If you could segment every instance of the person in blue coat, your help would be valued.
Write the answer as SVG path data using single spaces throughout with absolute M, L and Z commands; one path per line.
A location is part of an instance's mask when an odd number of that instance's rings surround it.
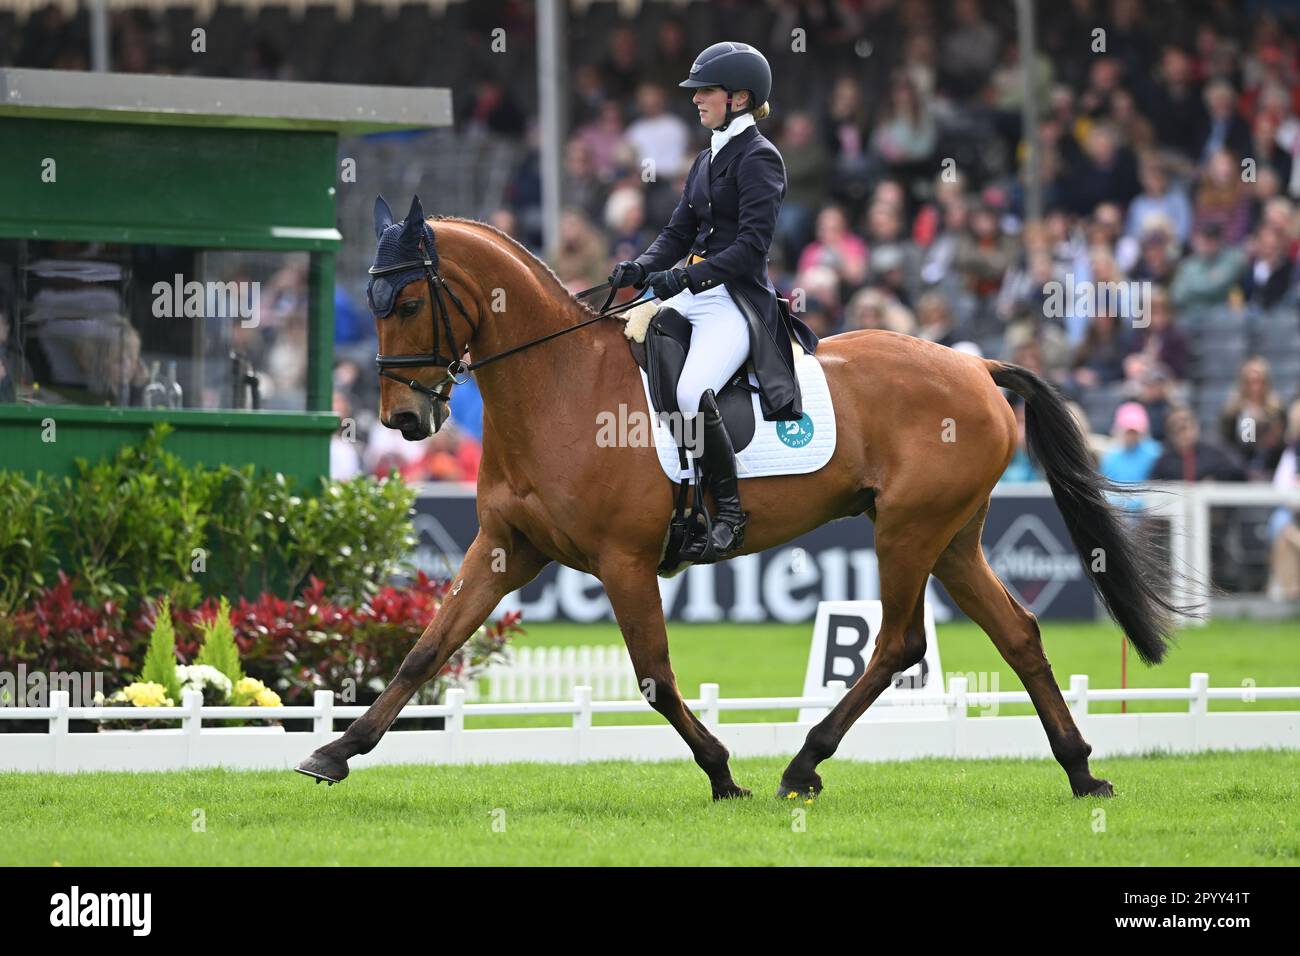
M 681 557 L 701 564 L 726 559 L 742 547 L 746 516 L 740 506 L 734 453 L 716 402 L 716 395 L 747 359 L 752 361 L 765 420 L 799 420 L 803 414 L 791 343 L 792 336 L 806 353 L 813 353 L 819 340 L 809 327 L 783 307 L 767 274 L 768 257 L 786 187 L 785 166 L 778 149 L 757 130 L 756 121 L 770 114 L 771 70 L 760 51 L 743 43 L 720 42 L 699 54 L 681 87 L 692 89 L 701 124 L 712 131 L 710 146 L 699 154 L 687 175 L 684 192 L 667 226 L 640 257 L 618 263 L 608 280 L 615 287 L 651 288 L 664 307 L 676 310 L 692 324 L 691 344 L 675 398 L 684 418 L 700 414 L 703 438 L 702 465 L 716 502 L 716 519 L 708 536 L 698 535 L 684 546 Z

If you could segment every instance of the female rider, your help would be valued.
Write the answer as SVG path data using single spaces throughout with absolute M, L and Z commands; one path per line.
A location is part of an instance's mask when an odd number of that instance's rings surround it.
M 693 336 L 675 396 L 683 419 L 702 414 L 703 432 L 702 466 L 717 505 L 710 535 L 698 534 L 684 545 L 681 559 L 706 564 L 729 557 L 741 549 L 747 515 L 740 508 L 734 454 L 715 397 L 748 358 L 752 360 L 765 420 L 799 420 L 802 410 L 790 340 L 792 334 L 806 353 L 814 352 L 818 339 L 804 323 L 781 308 L 767 273 L 767 259 L 786 186 L 784 162 L 775 146 L 758 132 L 755 121 L 770 114 L 771 69 L 761 52 L 745 44 L 724 42 L 707 47 L 697 58 L 681 87 L 692 88 L 701 124 L 712 131 L 710 147 L 699 154 L 687 176 L 684 193 L 666 227 L 642 256 L 616 265 L 609 280 L 614 287 L 649 286 L 665 308 L 673 308 L 690 322 Z

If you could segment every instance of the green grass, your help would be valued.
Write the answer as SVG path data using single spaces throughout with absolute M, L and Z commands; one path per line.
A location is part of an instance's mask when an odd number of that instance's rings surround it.
M 524 764 L 473 767 L 399 766 L 358 770 L 339 787 L 315 786 L 291 772 L 198 771 L 142 774 L 0 774 L 0 865 L 330 865 L 363 864 L 506 865 L 527 864 L 842 865 L 846 864 L 1297 865 L 1300 857 L 1300 753 L 1252 752 L 1096 760 L 1092 770 L 1116 784 L 1114 800 L 1072 799 L 1062 771 L 1051 761 L 919 761 L 886 765 L 830 761 L 822 767 L 827 790 L 811 805 L 771 797 L 784 759 L 749 759 L 732 762 L 737 780 L 755 790 L 753 799 L 712 804 L 703 774 L 690 762 L 653 763 L 610 762 L 567 767 Z M 201 811 L 205 831 L 194 832 L 195 811 Z
M 147 774 L 0 774 L 0 865 L 581 864 L 814 864 L 1298 865 L 1300 860 L 1300 757 L 1297 751 L 1096 759 L 1092 771 L 1114 782 L 1119 796 L 1110 801 L 1072 799 L 1060 767 L 1046 760 L 917 761 L 876 765 L 832 759 L 821 767 L 828 790 L 811 806 L 771 798 L 785 758 L 733 760 L 735 778 L 756 791 L 752 800 L 712 805 L 704 776 L 691 762 L 376 768 L 357 771 L 338 788 L 319 787 L 290 772 L 197 771 Z M 701 682 L 717 681 L 725 696 L 773 696 L 800 693 L 810 634 L 809 625 L 672 625 L 672 661 L 684 692 L 694 697 Z M 1300 635 L 1295 624 L 1216 621 L 1206 628 L 1185 631 L 1164 665 L 1146 669 L 1130 654 L 1129 686 L 1186 686 L 1192 671 L 1209 671 L 1212 685 L 1300 686 Z M 1058 681 L 1086 672 L 1096 688 L 1119 686 L 1119 632 L 1109 624 L 1046 624 L 1042 631 Z M 1022 688 L 985 636 L 968 623 L 938 628 L 943 671 L 995 675 L 1001 691 Z M 532 624 L 519 643 L 532 646 L 620 643 L 614 625 Z M 1296 700 L 1258 703 L 1216 702 L 1213 709 L 1295 709 Z M 560 718 L 472 719 L 470 726 L 566 723 Z M 650 712 L 599 719 L 597 723 L 662 721 Z M 791 719 L 792 713 L 726 715 L 727 720 Z M 1132 709 L 1182 709 L 1183 704 L 1134 703 Z M 192 832 L 196 809 L 204 814 L 205 832 Z M 795 810 L 805 811 L 803 832 L 797 832 Z M 1114 711 L 1119 705 L 1093 705 L 1093 712 Z M 1028 707 L 1005 707 L 1003 713 L 1028 713 Z
M 718 682 L 723 697 L 801 695 L 811 633 L 810 624 L 672 624 L 668 625 L 671 657 L 680 688 L 687 697 L 697 697 L 702 682 Z M 1219 621 L 1181 632 L 1164 663 L 1149 669 L 1130 651 L 1128 658 L 1128 687 L 1187 687 L 1192 672 L 1209 672 L 1212 687 L 1240 686 L 1248 678 L 1258 686 L 1300 686 L 1300 625 L 1296 622 Z M 1044 644 L 1059 685 L 1066 687 L 1072 674 L 1088 674 L 1092 689 L 1120 688 L 1120 631 L 1109 621 L 1094 623 L 1042 623 Z M 1022 684 L 978 626 L 966 622 L 936 625 L 943 672 L 980 675 L 984 688 L 1006 691 L 1024 690 Z M 543 623 L 526 625 L 527 633 L 516 642 L 520 646 L 552 646 L 622 644 L 616 625 Z M 467 721 L 467 727 L 516 726 L 560 726 L 570 719 L 565 717 L 475 718 Z M 1271 710 L 1300 708 L 1300 700 L 1256 702 L 1218 701 L 1211 704 L 1213 710 Z M 724 713 L 724 721 L 792 720 L 795 712 Z M 658 722 L 658 715 L 597 715 L 596 724 Z M 1129 711 L 1186 710 L 1186 704 L 1172 702 L 1129 702 Z M 1003 705 L 1001 715 L 1033 714 L 1030 705 Z M 1092 704 L 1090 713 L 1118 712 L 1121 704 Z

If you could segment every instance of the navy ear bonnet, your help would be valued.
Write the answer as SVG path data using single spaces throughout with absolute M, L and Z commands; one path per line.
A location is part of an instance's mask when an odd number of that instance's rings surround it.
M 418 196 L 414 197 L 407 216 L 402 222 L 394 222 L 391 211 L 381 195 L 375 200 L 374 223 L 378 244 L 373 268 L 382 269 L 410 262 L 410 268 L 382 275 L 371 275 L 367 288 L 367 297 L 370 310 L 380 319 L 391 313 L 397 292 L 407 284 L 426 275 L 423 264 L 427 257 L 436 273 L 439 261 L 432 228 L 426 221 Z

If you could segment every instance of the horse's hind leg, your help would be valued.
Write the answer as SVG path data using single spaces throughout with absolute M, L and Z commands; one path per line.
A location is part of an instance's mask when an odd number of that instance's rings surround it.
M 653 565 L 639 560 L 602 558 L 599 573 L 622 633 L 643 694 L 652 707 L 669 721 L 690 748 L 696 762 L 709 778 L 714 799 L 750 796 L 750 791 L 737 785 L 729 772 L 729 751 L 704 725 L 685 703 L 678 689 L 670 663 L 665 620 Z
M 1047 735 L 1053 754 L 1066 772 L 1075 796 L 1112 796 L 1113 790 L 1109 782 L 1092 777 L 1088 762 L 1091 748 L 1083 738 L 1057 684 L 1043 647 L 1036 617 L 1013 598 L 986 561 L 979 540 L 987 507 L 986 503 L 977 516 L 957 535 L 936 564 L 934 572 L 963 612 L 986 632 L 1009 665 L 1013 668 L 1031 697 Z

